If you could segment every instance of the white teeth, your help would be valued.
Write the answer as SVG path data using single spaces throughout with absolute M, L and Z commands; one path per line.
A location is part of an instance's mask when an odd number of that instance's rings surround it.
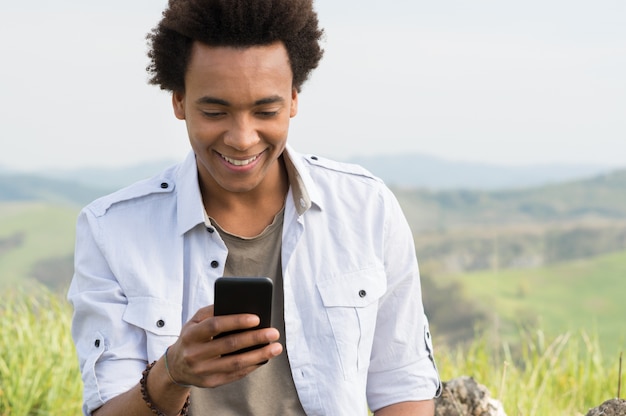
M 243 160 L 234 159 L 221 155 L 222 158 L 226 161 L 236 166 L 245 166 L 253 162 L 257 159 L 258 156 L 255 156 L 249 159 Z

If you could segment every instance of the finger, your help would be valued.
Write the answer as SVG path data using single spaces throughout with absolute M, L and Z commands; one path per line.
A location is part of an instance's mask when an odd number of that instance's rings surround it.
M 224 356 L 221 359 L 221 366 L 226 367 L 226 372 L 237 373 L 240 371 L 244 371 L 249 368 L 257 368 L 282 353 L 283 349 L 281 344 L 276 342 L 271 343 L 250 351 Z
M 203 343 L 211 340 L 213 336 L 212 334 L 208 334 L 206 329 L 202 327 L 202 323 L 213 318 L 213 305 L 208 305 L 210 306 L 203 307 L 197 310 L 190 320 L 183 326 L 179 339 L 183 341 L 187 345 L 192 345 L 198 342 Z
M 282 353 L 283 348 L 279 343 L 273 342 L 266 346 L 259 349 L 248 352 L 222 357 L 218 359 L 204 362 L 205 370 L 200 381 L 196 385 L 203 387 L 214 387 L 235 381 L 244 377 L 260 367 L 266 362 Z
M 212 353 L 222 356 L 243 350 L 247 350 L 256 347 L 265 345 L 277 341 L 280 336 L 279 332 L 274 328 L 266 328 L 268 329 L 250 330 L 228 335 L 223 337 L 215 338 L 210 342 L 212 349 Z
M 212 309 L 196 313 L 190 322 L 186 324 L 181 332 L 181 337 L 185 340 L 186 344 L 191 345 L 197 343 L 207 343 L 220 334 L 233 331 L 244 331 L 255 327 L 259 325 L 259 319 L 256 315 L 248 314 L 244 314 L 217 316 L 212 316 Z M 211 315 L 200 321 L 195 321 L 196 318 L 200 319 L 207 314 Z
M 214 337 L 222 333 L 240 330 L 246 330 L 257 327 L 260 323 L 260 320 L 258 316 L 251 314 L 235 314 L 231 315 L 215 316 L 202 322 L 200 325 L 205 329 L 207 336 Z

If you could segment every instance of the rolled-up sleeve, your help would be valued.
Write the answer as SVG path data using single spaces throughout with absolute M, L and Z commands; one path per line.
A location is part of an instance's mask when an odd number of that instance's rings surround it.
M 210 239 L 202 226 L 195 232 L 187 232 L 204 223 L 194 154 L 192 150 L 183 164 L 174 166 L 160 174 L 98 199 L 83 208 L 77 219 L 73 278 L 68 293 L 68 299 L 73 307 L 72 332 L 84 385 L 83 414 L 88 415 L 109 400 L 127 391 L 138 383 L 146 364 L 159 358 L 168 346 L 175 342 L 182 329 L 185 270 L 194 270 L 199 283 L 193 287 L 203 289 L 206 279 L 202 279 L 205 268 L 204 257 L 200 256 L 185 269 L 183 259 L 195 257 L 186 253 L 186 235 L 192 235 L 191 244 L 203 253 Z M 226 253 L 220 252 L 225 260 Z
M 421 284 L 412 234 L 399 205 L 389 190 L 386 196 L 387 211 L 383 235 L 385 258 L 385 270 L 388 286 L 387 292 L 380 301 L 373 347 L 368 375 L 367 390 L 368 404 L 373 411 L 398 402 L 427 400 L 436 397 L 440 392 L 441 384 L 435 363 L 428 321 L 423 309 Z

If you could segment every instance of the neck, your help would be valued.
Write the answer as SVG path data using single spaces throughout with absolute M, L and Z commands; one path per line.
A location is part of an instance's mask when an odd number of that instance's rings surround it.
M 221 228 L 230 233 L 246 237 L 252 237 L 261 233 L 273 220 L 276 214 L 282 209 L 289 186 L 288 176 L 284 162 L 283 157 L 280 157 L 275 164 L 275 168 L 271 170 L 257 187 L 247 192 L 230 192 L 223 190 L 216 192 L 215 186 L 206 186 L 210 184 L 201 184 L 203 202 L 207 214 L 218 222 Z

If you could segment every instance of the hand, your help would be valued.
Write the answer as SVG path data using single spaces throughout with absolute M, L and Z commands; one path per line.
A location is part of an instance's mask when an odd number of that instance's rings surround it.
M 245 314 L 214 316 L 212 305 L 207 307 L 200 309 L 182 329 L 181 334 L 176 343 L 171 346 L 168 352 L 168 359 L 171 376 L 179 383 L 193 385 L 200 387 L 214 387 L 232 382 L 244 377 L 251 372 L 260 367 L 261 363 L 281 354 L 282 346 L 276 342 L 279 338 L 279 332 L 274 328 L 251 330 L 214 339 L 220 333 L 241 329 L 248 329 L 256 327 L 259 323 L 259 319 L 256 315 Z M 270 343 L 262 348 L 243 353 L 227 356 L 223 355 L 251 346 Z

